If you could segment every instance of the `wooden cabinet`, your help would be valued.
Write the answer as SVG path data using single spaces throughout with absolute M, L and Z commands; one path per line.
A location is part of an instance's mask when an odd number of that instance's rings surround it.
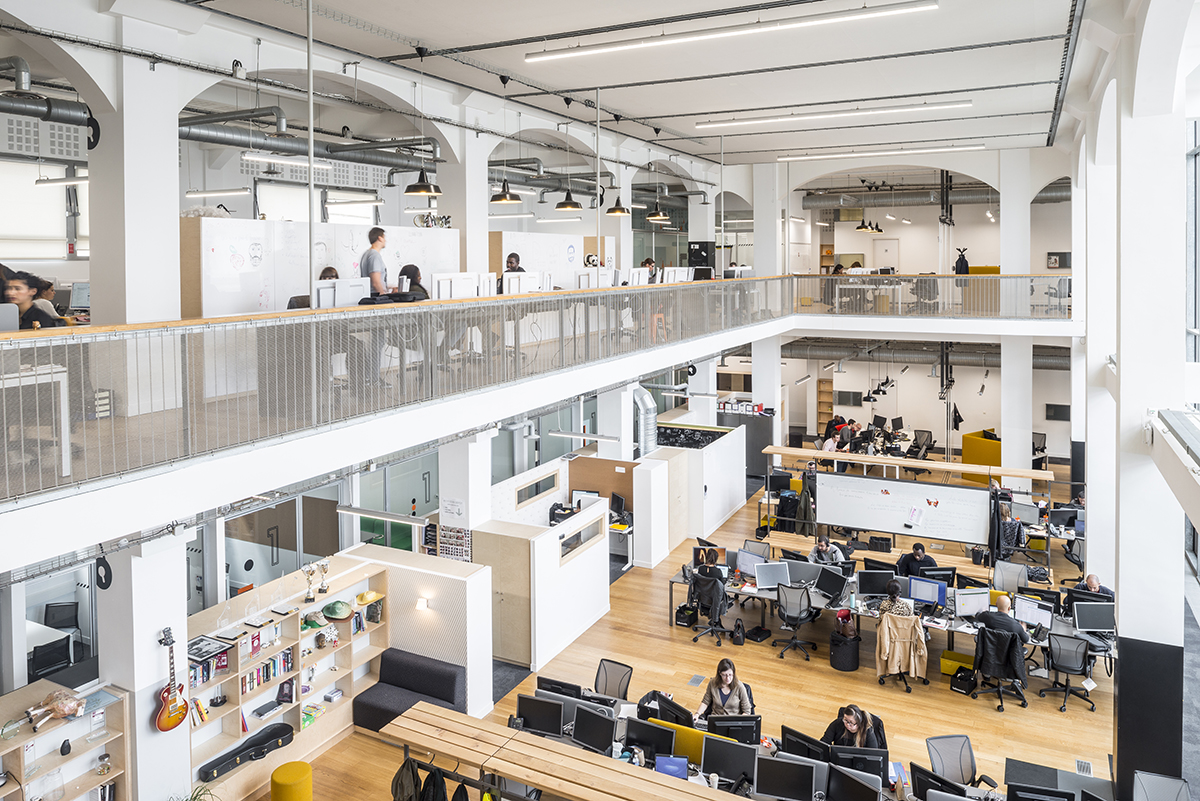
M 817 383 L 817 426 L 815 431 L 809 432 L 815 437 L 823 437 L 827 423 L 833 418 L 833 379 L 819 379 Z

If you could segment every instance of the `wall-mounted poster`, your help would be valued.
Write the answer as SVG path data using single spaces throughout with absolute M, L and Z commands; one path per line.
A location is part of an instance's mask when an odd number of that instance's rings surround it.
M 1071 269 L 1071 252 L 1048 252 L 1047 257 L 1047 269 Z

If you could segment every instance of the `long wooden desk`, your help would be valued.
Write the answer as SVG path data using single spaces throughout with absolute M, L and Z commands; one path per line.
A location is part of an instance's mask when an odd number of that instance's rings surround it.
M 1055 481 L 1055 476 L 1052 471 L 987 465 L 976 465 L 934 460 L 919 460 L 894 457 L 844 453 L 833 453 L 810 448 L 796 448 L 777 446 L 768 446 L 761 452 L 767 456 L 789 457 L 799 461 L 830 460 L 862 465 L 876 465 L 886 467 L 896 467 L 898 477 L 900 469 L 905 467 L 926 470 L 936 473 L 972 473 L 998 477 L 1021 478 L 1042 481 Z
M 501 749 L 518 731 L 503 726 L 475 719 L 463 714 L 424 702 L 419 702 L 380 730 L 380 738 L 409 746 L 414 750 L 455 760 L 460 764 L 478 768 Z

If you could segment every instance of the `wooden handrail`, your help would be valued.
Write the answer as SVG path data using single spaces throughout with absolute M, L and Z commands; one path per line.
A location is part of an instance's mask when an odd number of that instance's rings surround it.
M 1052 471 L 987 465 L 979 465 L 931 460 L 921 460 L 904 458 L 831 452 L 808 448 L 796 448 L 777 446 L 769 446 L 763 449 L 762 454 L 770 456 L 774 455 L 792 457 L 801 460 L 831 460 L 858 464 L 903 467 L 946 473 L 975 473 L 998 477 L 1025 478 L 1033 480 L 1054 481 L 1056 476 Z

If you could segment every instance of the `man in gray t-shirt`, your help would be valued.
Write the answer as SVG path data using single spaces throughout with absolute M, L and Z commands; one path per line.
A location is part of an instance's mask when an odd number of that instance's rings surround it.
M 386 235 L 384 229 L 376 226 L 369 231 L 368 238 L 371 247 L 360 257 L 360 276 L 371 279 L 371 292 L 385 294 L 390 291 L 385 282 L 386 268 L 381 252 L 386 245 Z

